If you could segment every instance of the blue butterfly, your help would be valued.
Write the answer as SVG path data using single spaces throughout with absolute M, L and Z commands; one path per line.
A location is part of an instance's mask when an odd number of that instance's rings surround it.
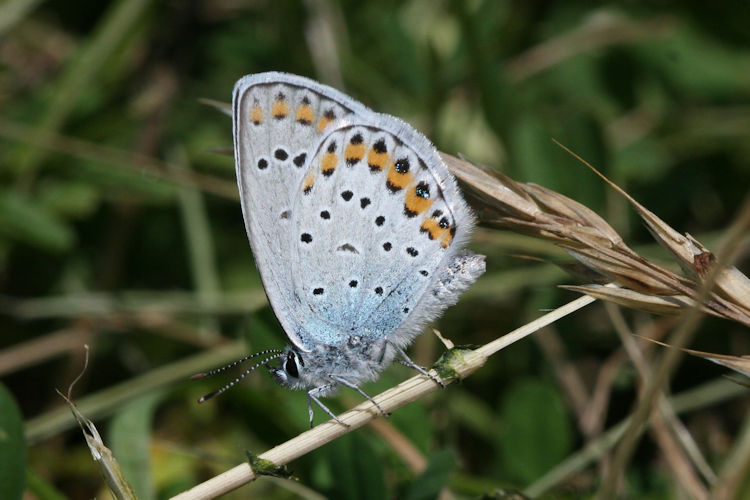
M 227 386 L 201 399 L 223 392 L 257 367 L 267 365 L 276 381 L 287 387 L 307 391 L 311 427 L 313 418 L 312 401 L 340 422 L 319 399 L 334 394 L 341 385 L 352 388 L 377 405 L 359 386 L 375 379 L 396 358 L 428 375 L 410 360 L 403 349 L 485 271 L 484 257 L 463 249 L 474 227 L 474 218 L 451 175 L 431 142 L 407 123 L 395 117 L 373 111 L 339 91 L 306 78 L 284 73 L 271 72 L 245 76 L 235 84 L 232 107 L 235 163 L 244 220 L 255 261 L 271 305 L 290 342 L 286 349 L 264 351 L 248 357 L 267 356 Z M 227 367 L 200 375 L 217 373 Z

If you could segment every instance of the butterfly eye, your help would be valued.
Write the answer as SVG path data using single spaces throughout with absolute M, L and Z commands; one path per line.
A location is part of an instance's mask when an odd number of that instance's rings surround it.
M 285 371 L 290 375 L 298 379 L 299 374 L 296 362 L 295 361 L 294 353 L 290 352 L 287 356 L 284 366 Z

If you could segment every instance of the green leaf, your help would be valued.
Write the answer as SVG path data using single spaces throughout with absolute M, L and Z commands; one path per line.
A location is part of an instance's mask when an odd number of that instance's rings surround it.
M 412 482 L 405 497 L 408 500 L 426 500 L 437 498 L 440 492 L 447 483 L 456 463 L 454 453 L 450 450 L 447 450 L 431 455 L 427 469 L 417 478 Z
M 22 417 L 19 409 L 12 395 L 4 385 L 0 384 L 0 498 L 7 499 L 21 498 L 25 487 L 25 471 L 26 449 Z
M 494 445 L 498 445 L 499 437 L 497 432 L 499 419 L 494 410 L 485 400 L 478 396 L 467 391 L 455 391 L 447 401 L 450 413 L 455 418 L 455 423 L 465 427 L 485 440 Z
M 27 468 L 26 473 L 26 482 L 27 490 L 33 494 L 39 500 L 67 500 L 67 497 L 64 495 L 43 477 L 30 468 Z
M 32 200 L 21 196 L 11 191 L 0 191 L 0 234 L 4 235 L 11 239 L 24 242 L 30 245 L 51 251 L 61 251 L 69 249 L 75 241 L 75 235 L 70 226 L 59 220 L 51 213 Z
M 123 475 L 128 481 L 140 500 L 148 500 L 154 498 L 154 489 L 151 471 L 151 459 L 149 451 L 151 436 L 151 428 L 153 413 L 160 396 L 159 394 L 149 394 L 131 402 L 121 409 L 113 418 L 111 422 L 109 439 L 113 453 L 119 463 Z
M 674 87 L 670 89 L 674 96 L 682 92 L 713 99 L 729 95 L 735 95 L 748 90 L 747 68 L 750 64 L 750 56 L 745 48 L 734 46 L 730 44 L 718 44 L 716 39 L 707 38 L 703 32 L 695 30 L 689 22 L 675 31 L 668 37 L 649 39 L 638 45 L 635 51 L 636 57 L 651 70 L 653 74 L 663 74 Z
M 515 479 L 527 482 L 539 477 L 563 459 L 571 449 L 572 433 L 561 397 L 553 386 L 540 381 L 528 380 L 517 382 L 505 393 L 502 404 L 502 414 L 504 418 L 504 425 L 501 430 L 502 444 L 500 448 L 505 471 Z
M 511 154 L 512 164 L 518 178 L 524 180 L 528 179 L 552 189 L 556 187 L 555 183 L 558 179 L 555 172 L 546 167 L 550 163 L 551 147 L 550 135 L 546 129 L 543 121 L 531 111 L 527 111 L 522 115 L 518 116 L 515 125 L 508 135 L 508 148 Z
M 635 180 L 641 182 L 652 179 L 657 180 L 665 175 L 673 160 L 664 146 L 664 144 L 649 137 L 647 137 L 630 144 L 618 151 L 615 156 L 613 170 L 625 181 Z
M 162 204 L 172 201 L 175 191 L 174 185 L 160 177 L 151 175 L 147 169 L 141 168 L 131 168 L 95 161 L 84 161 L 76 161 L 76 176 L 83 181 L 97 186 L 101 186 L 103 191 L 107 191 L 114 196 L 122 197 L 131 201 L 135 198 L 141 202 L 148 202 Z
M 95 188 L 89 184 L 77 181 L 67 181 L 65 182 L 49 182 L 44 184 L 39 191 L 39 195 L 40 205 L 53 213 L 69 217 L 82 218 L 90 215 L 95 211 L 99 204 L 100 198 L 99 194 Z
M 387 494 L 383 476 L 382 463 L 374 452 L 368 441 L 360 433 L 351 433 L 331 443 L 328 449 L 329 459 L 333 473 L 333 488 L 334 492 L 331 496 L 335 498 L 356 498 L 362 500 L 387 498 Z

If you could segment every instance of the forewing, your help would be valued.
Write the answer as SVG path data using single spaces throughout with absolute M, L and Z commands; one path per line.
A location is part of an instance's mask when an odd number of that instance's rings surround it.
M 233 95 L 233 129 L 236 171 L 244 219 L 255 260 L 271 305 L 290 340 L 299 347 L 304 347 L 299 336 L 301 315 L 292 283 L 289 264 L 297 250 L 288 240 L 288 232 L 281 229 L 289 220 L 294 195 L 322 138 L 331 131 L 356 119 L 369 116 L 372 112 L 362 105 L 334 90 L 302 77 L 279 73 L 264 73 L 245 77 L 236 83 Z

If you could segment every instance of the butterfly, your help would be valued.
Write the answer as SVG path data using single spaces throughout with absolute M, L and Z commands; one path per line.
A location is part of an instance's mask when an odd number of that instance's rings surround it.
M 234 86 L 232 109 L 235 166 L 245 226 L 267 297 L 290 343 L 285 349 L 261 351 L 225 367 L 198 376 L 211 375 L 252 357 L 266 357 L 225 387 L 201 399 L 221 393 L 259 366 L 267 366 L 275 380 L 285 387 L 306 390 L 311 427 L 313 420 L 312 401 L 341 423 L 319 398 L 334 394 L 341 386 L 352 388 L 377 405 L 359 386 L 375 379 L 395 358 L 429 376 L 409 359 L 404 350 L 426 325 L 457 299 L 485 270 L 484 257 L 464 249 L 474 225 L 473 215 L 431 141 L 401 119 L 373 111 L 340 91 L 300 76 L 275 71 L 244 76 Z

